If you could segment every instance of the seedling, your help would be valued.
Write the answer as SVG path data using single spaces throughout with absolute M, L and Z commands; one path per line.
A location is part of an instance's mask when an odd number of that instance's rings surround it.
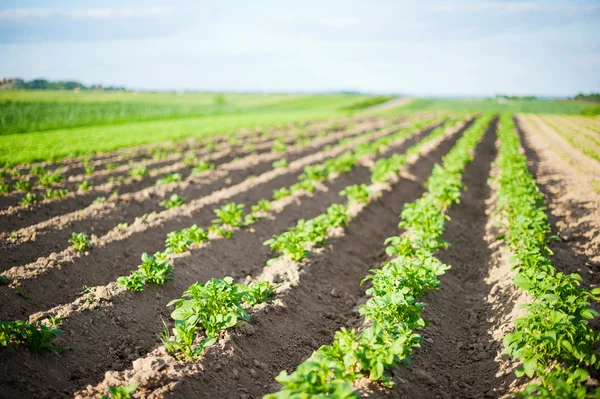
M 134 167 L 129 170 L 129 175 L 136 179 L 140 180 L 149 175 L 149 173 L 145 165 L 140 165 Z
M 30 181 L 25 179 L 21 179 L 21 180 L 16 181 L 14 186 L 16 190 L 18 190 L 26 192 L 31 191 L 32 187 L 32 185 Z
M 109 177 L 109 179 L 107 181 L 110 183 L 124 183 L 125 179 L 125 177 L 124 176 L 120 176 L 118 177 Z
M 9 183 L 0 183 L 0 194 L 7 194 L 11 192 L 11 187 Z
M 167 174 L 165 175 L 160 179 L 156 180 L 156 185 L 160 185 L 167 184 L 173 182 L 178 182 L 182 181 L 182 175 L 179 173 L 175 173 L 171 174 Z
M 49 186 L 60 183 L 64 178 L 63 174 L 56 172 L 58 173 L 45 174 L 41 176 L 40 177 L 38 181 L 39 184 L 43 186 Z
M 109 395 L 102 395 L 102 399 L 131 399 L 131 394 L 135 392 L 137 388 L 136 384 L 131 385 L 119 387 L 109 386 Z
M 92 203 L 97 205 L 100 204 L 104 204 L 106 202 L 106 198 L 104 197 L 97 197 L 97 199 L 96 197 Z
M 33 299 L 32 298 L 29 294 L 25 288 L 17 288 L 16 290 L 17 294 L 27 301 L 29 302 Z
M 242 204 L 229 203 L 214 211 L 217 217 L 218 218 L 213 220 L 213 224 L 224 224 L 233 227 L 239 227 L 244 225 L 244 205 Z
M 91 165 L 87 165 L 84 170 L 86 175 L 90 176 L 91 175 L 93 174 L 95 170 L 95 166 Z
M 68 191 L 65 189 L 53 189 L 47 188 L 43 195 L 43 198 L 47 200 L 57 198 L 63 198 L 67 195 Z
M 25 195 L 20 201 L 20 205 L 25 206 L 27 206 L 35 204 L 38 200 L 38 198 L 36 194 L 27 192 Z
M 359 185 L 354 185 L 346 187 L 344 190 L 340 191 L 339 195 L 347 197 L 349 202 L 353 202 L 361 204 L 365 204 L 368 203 L 369 193 L 369 187 L 364 184 Z
M 216 166 L 212 163 L 205 161 L 198 161 L 198 164 L 192 170 L 192 174 L 199 174 L 205 171 L 210 170 L 214 170 Z
M 291 190 L 286 187 L 282 187 L 284 188 L 277 189 L 273 191 L 273 198 L 276 200 L 278 200 L 286 197 L 291 195 Z
M 47 173 L 46 169 L 41 165 L 35 165 L 37 166 L 33 166 L 30 170 L 30 174 L 38 176 L 40 176 Z
M 159 285 L 165 284 L 171 278 L 167 277 L 172 273 L 172 267 L 166 259 L 166 253 L 157 252 L 152 256 L 146 253 L 142 254 L 141 258 L 142 262 L 138 267 L 138 269 L 134 271 L 128 276 L 119 277 L 116 282 L 129 290 L 140 291 L 144 289 L 147 283 L 151 283 Z
M 190 167 L 196 166 L 198 159 L 196 156 L 189 154 L 184 156 L 183 162 L 185 166 Z
M 56 351 L 59 349 L 50 343 L 55 337 L 64 331 L 57 329 L 51 329 L 40 323 L 29 323 L 24 321 L 0 322 L 0 346 L 6 347 L 9 344 L 17 344 L 15 345 L 25 344 L 31 352 Z
M 273 145 L 272 147 L 272 151 L 275 152 L 286 152 L 288 147 L 286 143 L 281 139 L 277 139 Z
M 197 283 L 192 285 L 184 293 L 181 299 L 172 300 L 167 306 L 176 306 L 170 317 L 176 322 L 173 331 L 173 340 L 169 336 L 168 330 L 160 336 L 168 351 L 181 351 L 184 357 L 192 360 L 197 358 L 209 346 L 215 343 L 220 331 L 235 326 L 239 320 L 248 320 L 249 316 L 244 305 L 252 306 L 265 300 L 273 291 L 268 282 L 259 284 L 251 288 L 242 284 L 233 284 L 232 277 L 226 277 L 222 280 L 213 278 L 205 284 Z M 198 345 L 194 345 L 195 337 L 201 327 L 205 337 Z
M 78 189 L 81 191 L 88 191 L 91 186 L 91 184 L 88 180 L 84 180 L 84 181 L 78 184 Z
M 63 316 L 57 316 L 49 315 L 48 318 L 48 320 L 51 326 L 54 327 L 58 327 L 61 323 L 64 318 Z
M 83 233 L 77 233 L 73 232 L 71 238 L 68 242 L 72 243 L 75 248 L 75 249 L 81 253 L 86 251 L 89 247 L 89 238 L 87 234 Z
M 270 211 L 271 207 L 271 202 L 265 199 L 261 199 L 257 204 L 252 206 L 251 209 L 252 213 L 265 212 L 265 213 Z
M 106 164 L 106 170 L 107 170 L 111 171 L 116 169 L 117 165 L 114 163 L 111 162 Z
M 184 200 L 178 195 L 176 194 L 172 194 L 169 199 L 166 199 L 160 202 L 159 205 L 167 209 L 172 209 L 170 208 L 178 207 L 184 204 Z
M 280 159 L 280 160 L 273 162 L 272 166 L 274 167 L 272 168 L 287 168 L 289 165 L 288 161 L 284 158 Z

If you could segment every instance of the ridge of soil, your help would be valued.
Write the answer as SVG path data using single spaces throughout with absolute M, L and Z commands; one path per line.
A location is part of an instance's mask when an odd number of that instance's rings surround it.
M 459 135 L 444 138 L 428 155 L 419 157 L 408 169 L 409 178 L 400 178 L 388 191 L 365 207 L 347 227 L 342 235 L 329 239 L 326 248 L 311 251 L 308 261 L 304 262 L 293 288 L 275 296 L 273 304 L 252 310 L 250 321 L 224 334 L 224 338 L 196 363 L 178 363 L 158 349 L 147 356 L 134 361 L 133 368 L 122 374 L 113 372 L 108 373 L 100 387 L 90 387 L 79 393 L 83 397 L 94 397 L 97 392 L 105 390 L 107 384 L 121 384 L 133 374 L 140 385 L 137 392 L 144 397 L 258 397 L 275 389 L 278 385 L 273 379 L 281 369 L 291 369 L 320 345 L 331 341 L 335 331 L 347 321 L 345 314 L 352 311 L 362 290 L 359 284 L 375 258 L 383 253 L 383 240 L 397 229 L 397 216 L 404 204 L 420 196 L 423 190 L 422 184 L 433 167 L 456 141 Z M 165 357 L 172 361 L 163 362 Z
M 82 232 L 99 236 L 104 235 L 120 223 L 131 223 L 138 217 L 151 212 L 160 212 L 163 208 L 158 205 L 160 198 L 166 198 L 175 191 L 187 202 L 193 199 L 210 194 L 215 191 L 238 184 L 250 176 L 261 174 L 271 169 L 273 160 L 280 155 L 271 153 L 257 156 L 252 155 L 237 161 L 224 164 L 216 171 L 207 171 L 201 175 L 187 179 L 183 182 L 151 187 L 130 195 L 124 196 L 104 206 L 63 216 L 56 220 L 56 228 L 41 229 L 27 228 L 20 233 L 36 239 L 17 243 L 0 243 L 0 250 L 3 254 L 4 260 L 2 267 L 6 269 L 14 266 L 25 265 L 53 252 L 59 252 L 69 246 L 68 241 L 72 232 Z M 305 148 L 290 148 L 286 155 L 286 159 L 291 162 L 319 151 L 332 141 L 324 141 Z M 353 137 L 361 133 L 349 132 L 335 142 L 347 137 Z
M 93 201 L 100 196 L 110 197 L 114 189 L 118 189 L 121 195 L 136 192 L 152 186 L 166 173 L 178 171 L 182 173 L 184 179 L 191 178 L 191 168 L 185 166 L 182 161 L 162 168 L 161 173 L 154 173 L 150 176 L 140 180 L 129 178 L 122 184 L 117 182 L 104 184 L 96 187 L 92 187 L 89 191 L 81 192 L 73 192 L 63 199 L 45 201 L 33 207 L 21 206 L 10 207 L 0 211 L 0 216 L 6 220 L 0 228 L 0 232 L 7 232 L 35 224 L 52 217 L 67 214 L 92 205 Z M 238 154 L 234 153 L 221 152 L 210 159 L 219 165 L 233 161 Z M 351 135 L 361 129 L 354 129 L 349 131 L 341 130 L 330 136 L 337 137 L 346 132 Z M 366 123 L 366 127 L 374 127 L 383 125 L 382 121 L 373 123 Z M 258 156 L 268 156 L 267 145 Z M 0 196 L 0 202 L 8 200 Z M 326 137 L 318 141 L 327 141 Z
M 177 297 L 201 271 L 210 273 L 222 271 L 236 272 L 239 278 L 253 271 L 242 268 L 261 267 L 271 254 L 260 243 L 272 234 L 282 230 L 282 221 L 289 227 L 291 220 L 285 220 L 286 213 L 294 220 L 324 212 L 328 203 L 339 200 L 336 189 L 368 179 L 368 169 L 359 167 L 356 171 L 339 178 L 331 189 L 308 198 L 300 203 L 286 209 L 271 222 L 267 220 L 259 222 L 252 227 L 258 233 L 252 234 L 242 231 L 235 234 L 232 240 L 220 240 L 193 253 L 194 258 L 187 258 L 190 266 L 177 266 L 173 271 L 177 273 L 192 273 L 186 276 L 182 275 L 163 287 L 148 287 L 144 292 L 124 295 L 123 306 L 100 307 L 89 312 L 72 315 L 65 322 L 64 329 L 68 331 L 69 337 L 60 337 L 56 340 L 58 345 L 68 343 L 74 348 L 57 356 L 33 356 L 23 348 L 11 347 L 0 353 L 2 386 L 6 388 L 3 395 L 17 395 L 28 390 L 34 396 L 62 397 L 71 395 L 75 388 L 83 388 L 86 384 L 100 381 L 106 369 L 122 369 L 129 360 L 133 360 L 156 345 L 155 333 L 161 329 L 160 316 L 167 317 L 168 313 L 163 295 L 168 298 Z M 253 195 L 258 197 L 262 193 L 246 191 L 241 194 L 241 202 L 248 203 Z M 18 378 L 26 372 L 30 379 L 24 385 Z M 422 161 L 432 165 L 441 155 L 438 150 L 436 158 Z M 401 195 L 412 195 L 405 187 L 400 190 Z M 397 222 L 395 218 L 386 222 L 395 227 Z M 391 198 L 390 203 L 395 204 L 398 198 Z M 442 148 L 448 147 L 450 143 L 446 141 Z M 371 223 L 366 215 L 364 223 Z M 224 265 L 230 270 L 221 270 Z M 191 260 L 200 255 L 201 259 Z M 379 226 L 375 226 L 375 231 L 379 231 Z

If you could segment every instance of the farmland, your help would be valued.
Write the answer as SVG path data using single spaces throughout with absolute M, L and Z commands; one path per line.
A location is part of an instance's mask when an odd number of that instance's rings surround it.
M 518 395 L 534 398 L 598 398 L 599 388 L 600 295 L 600 117 L 584 115 L 587 105 L 571 101 L 461 101 L 416 99 L 391 109 L 370 110 L 390 97 L 343 94 L 88 93 L 0 92 L 0 219 L 0 398 L 199 398 L 495 398 Z

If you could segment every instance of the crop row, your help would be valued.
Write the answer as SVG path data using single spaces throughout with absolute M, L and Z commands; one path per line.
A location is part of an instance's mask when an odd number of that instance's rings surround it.
M 177 306 L 172 318 L 176 321 L 172 336 L 164 333 L 162 338 L 165 348 L 172 350 L 179 350 L 183 356 L 190 354 L 194 356 L 201 352 L 205 346 L 211 344 L 219 330 L 234 324 L 236 320 L 247 318 L 246 308 L 262 302 L 275 287 L 265 282 L 256 283 L 251 285 L 235 284 L 227 278 L 221 280 L 214 279 L 205 284 L 196 283 L 190 287 L 182 298 L 171 302 Z M 345 173 L 358 161 L 357 156 L 362 152 L 378 152 L 386 146 L 406 135 L 406 131 L 394 137 L 390 136 L 372 143 L 372 148 L 356 146 L 352 157 L 347 153 L 318 165 L 312 165 L 305 170 L 298 182 L 288 188 L 293 195 L 301 192 L 312 191 L 318 188 L 320 182 L 337 173 Z M 182 241 L 173 234 L 167 238 L 167 246 L 165 251 L 174 254 L 189 246 L 189 237 L 200 237 L 199 242 L 208 235 L 223 236 L 219 232 L 219 227 L 232 233 L 237 228 L 245 226 L 249 218 L 237 204 L 229 204 L 217 210 L 217 220 L 206 230 L 195 227 L 182 231 L 171 233 L 183 233 L 187 236 Z M 380 182 L 393 177 L 405 163 L 405 159 L 395 155 L 375 163 L 371 170 L 373 181 Z M 349 197 L 349 204 L 364 200 L 364 186 L 350 186 L 343 190 L 343 194 Z M 424 140 L 408 150 L 409 155 L 416 154 L 419 147 L 444 133 L 444 129 L 439 128 Z M 264 200 L 255 205 L 259 208 L 253 207 L 258 216 L 267 209 L 266 203 L 271 201 Z M 146 255 L 145 263 L 162 262 L 162 260 Z M 367 187 L 368 197 L 376 196 L 376 191 L 369 190 L 379 183 Z M 203 334 L 200 340 L 197 333 L 200 328 Z M 336 204 L 343 208 L 348 209 L 347 205 Z M 185 354 L 186 348 L 193 349 Z M 446 125 L 451 126 L 455 121 Z
M 220 180 L 227 182 L 230 174 L 236 175 L 243 174 L 242 170 L 251 165 L 258 165 L 265 166 L 266 161 L 278 160 L 276 167 L 283 163 L 281 152 L 270 152 L 224 162 L 228 159 L 222 159 L 214 164 L 207 159 L 196 165 L 195 169 L 202 168 L 203 172 L 185 177 L 174 173 L 165 176 L 164 183 L 153 187 L 148 184 L 135 183 L 127 188 L 128 191 L 139 190 L 128 194 L 123 194 L 118 197 L 107 198 L 102 204 L 89 206 L 81 211 L 74 211 L 80 207 L 80 200 L 90 201 L 93 197 L 89 195 L 79 198 L 72 198 L 67 202 L 63 202 L 61 207 L 46 205 L 48 213 L 57 215 L 36 224 L 32 224 L 42 216 L 41 212 L 29 213 L 20 219 L 12 218 L 10 227 L 29 226 L 18 230 L 14 230 L 10 237 L 13 242 L 22 242 L 28 240 L 34 233 L 38 238 L 43 234 L 54 232 L 65 227 L 71 222 L 81 221 L 88 218 L 95 219 L 99 213 L 107 214 L 122 211 L 135 205 L 143 205 L 143 209 L 156 210 L 160 200 L 151 205 L 149 199 L 156 197 L 162 198 L 170 202 L 170 195 L 180 190 L 183 194 L 184 200 L 195 197 L 196 193 L 205 191 L 206 187 Z M 331 144 L 346 136 L 354 136 L 362 133 L 370 127 L 379 128 L 383 122 L 359 124 L 356 129 L 331 133 L 325 137 L 317 136 L 300 145 L 300 139 L 294 146 L 287 146 L 286 151 L 289 157 L 293 158 L 302 153 L 312 151 L 326 144 Z M 172 173 L 179 167 L 181 172 L 185 165 L 178 161 L 179 166 L 171 169 Z M 219 157 L 231 158 L 225 150 Z M 17 209 L 13 208 L 5 212 L 14 214 Z M 110 193 L 108 187 L 104 192 Z M 202 184 L 195 184 L 200 180 Z
M 340 146 L 357 143 L 353 151 L 346 151 L 335 157 L 318 164 L 306 166 L 294 184 L 273 191 L 273 200 L 261 199 L 251 207 L 251 213 L 245 215 L 244 204 L 227 203 L 215 211 L 216 218 L 211 226 L 206 230 L 195 225 L 185 229 L 168 233 L 165 242 L 165 250 L 152 255 L 142 254 L 142 263 L 137 270 L 126 276 L 119 278 L 118 282 L 127 288 L 133 290 L 142 290 L 147 282 L 163 285 L 172 268 L 171 263 L 167 261 L 168 255 L 186 252 L 193 245 L 198 245 L 206 242 L 211 238 L 231 238 L 237 228 L 246 227 L 267 216 L 274 202 L 289 196 L 314 192 L 318 184 L 333 175 L 347 173 L 357 165 L 360 160 L 378 153 L 385 147 L 398 140 L 402 139 L 411 132 L 422 127 L 427 122 L 417 122 L 409 127 L 371 142 L 358 143 L 364 137 L 351 138 L 341 141 Z
M 359 159 L 375 153 L 392 142 L 401 138 L 421 126 L 422 122 L 407 129 L 403 129 L 394 134 L 380 138 L 373 143 L 366 141 L 374 132 L 369 132 L 342 140 L 337 146 L 342 148 L 356 145 L 355 152 L 345 152 L 334 158 L 317 165 L 308 165 L 298 180 L 305 183 L 290 186 L 288 195 L 295 194 L 302 190 L 314 191 L 314 184 L 332 173 L 338 173 L 347 172 Z M 142 290 L 146 283 L 162 284 L 166 282 L 171 271 L 171 265 L 167 260 L 167 256 L 187 251 L 192 244 L 200 244 L 210 238 L 205 230 L 195 225 L 181 231 L 173 231 L 167 235 L 165 251 L 156 253 L 153 257 L 145 253 L 142 256 L 142 264 L 129 276 L 125 276 L 118 279 L 119 283 L 132 290 Z M 223 206 L 215 211 L 217 218 L 208 230 L 214 238 L 218 236 L 230 238 L 236 227 L 246 226 L 252 223 L 259 217 L 269 210 L 271 202 L 263 200 L 253 207 L 253 214 L 244 215 L 243 206 L 231 203 Z M 7 338 L 11 333 L 14 338 L 8 338 L 2 341 L 5 345 L 9 342 L 17 343 L 26 342 L 32 350 L 38 346 L 30 344 L 37 338 L 32 335 L 18 339 L 13 333 L 16 327 L 25 322 L 18 321 L 14 322 L 4 322 Z M 80 233 L 73 233 L 71 242 L 78 252 L 85 252 L 90 244 L 87 236 Z M 51 330 L 40 324 L 29 324 L 28 330 L 42 332 L 48 341 L 61 331 Z M 313 170 L 325 170 L 324 174 L 313 175 Z M 53 349 L 53 347 L 46 345 L 44 349 Z M 276 197 L 282 195 L 275 193 Z
M 276 252 L 282 254 L 284 261 L 300 261 L 312 246 L 325 244 L 328 233 L 337 228 L 346 226 L 353 216 L 348 206 L 355 205 L 363 208 L 366 204 L 362 196 L 358 197 L 351 196 L 346 205 L 338 203 L 330 205 L 326 212 L 308 221 L 300 220 L 296 226 L 264 243 Z M 214 334 L 209 334 L 204 325 L 203 319 L 191 315 L 189 311 L 190 302 L 186 302 L 194 295 L 189 291 L 198 288 L 198 282 L 183 295 L 184 302 L 177 300 L 170 302 L 176 307 L 171 316 L 175 322 L 172 331 L 172 338 L 163 335 L 163 342 L 168 352 L 180 352 L 186 357 L 193 359 L 204 351 L 208 344 L 214 343 Z M 375 183 L 370 186 L 349 186 L 342 190 L 340 195 L 345 195 L 358 189 L 365 189 L 372 199 L 378 196 L 376 186 L 382 189 L 381 178 L 377 173 L 377 164 L 371 167 L 371 178 Z M 431 132 L 425 139 L 411 147 L 411 153 L 415 152 L 426 143 L 443 134 L 446 128 L 440 127 Z M 196 335 L 200 322 L 206 335 L 199 345 L 194 345 L 190 330 Z M 275 288 L 266 281 L 261 281 L 258 285 L 264 284 L 263 290 L 271 292 Z M 373 152 L 377 152 L 382 146 L 381 141 L 370 143 Z M 398 162 L 399 158 L 395 154 L 389 157 L 381 159 L 378 163 L 382 161 Z M 222 304 L 214 304 L 211 308 L 222 309 L 227 309 L 226 302 Z M 198 307 L 192 313 L 196 315 L 201 312 L 205 312 L 204 308 Z M 267 266 L 281 259 L 280 258 L 273 258 L 267 262 Z M 393 179 L 396 174 L 386 176 L 388 181 Z M 206 284 L 212 284 L 221 280 L 213 279 Z M 293 234 L 296 239 L 289 239 L 289 233 Z M 181 310 L 182 302 L 187 307 Z M 456 121 L 451 121 L 448 125 L 453 125 Z M 230 317 L 223 313 L 222 318 Z M 235 325 L 229 323 L 225 328 Z M 392 140 L 387 136 L 385 141 Z M 295 254 L 303 254 L 297 258 Z M 399 134 L 406 135 L 402 130 Z
M 205 284 L 196 283 L 187 290 L 182 298 L 171 302 L 176 308 L 172 314 L 174 325 L 170 332 L 166 330 L 160 335 L 165 349 L 181 360 L 194 359 L 202 353 L 213 342 L 218 332 L 208 332 L 205 325 L 205 320 L 216 320 L 222 323 L 221 330 L 234 324 L 225 321 L 240 320 L 239 306 L 230 307 L 230 303 L 237 303 L 233 295 L 239 289 L 244 292 L 254 287 L 262 287 L 262 292 L 271 292 L 275 287 L 259 277 L 253 285 L 233 287 L 231 279 L 212 279 Z M 350 222 L 357 211 L 354 200 L 349 200 L 348 205 L 336 204 L 331 205 L 326 213 L 329 217 L 325 220 L 322 216 L 308 222 L 322 225 L 317 229 L 330 232 L 337 225 Z M 412 146 L 408 151 L 411 156 L 412 161 L 419 158 L 417 153 L 419 148 L 423 148 L 427 143 L 448 133 L 447 127 L 454 125 L 456 121 L 450 121 L 445 128 L 441 127 L 434 130 L 420 142 Z M 221 302 L 201 306 L 201 302 L 210 294 L 198 294 L 210 288 L 211 296 L 217 296 L 213 293 L 217 286 L 223 290 L 219 292 Z M 372 188 L 371 197 L 375 198 L 388 185 L 380 183 L 375 183 L 368 188 Z M 386 149 L 376 142 L 373 146 L 374 151 Z M 371 178 L 376 180 L 375 164 L 371 168 Z M 345 194 L 352 191 L 353 185 L 341 190 Z M 243 309 L 251 306 L 238 301 Z M 397 156 L 393 155 L 385 159 L 398 160 Z M 214 325 L 210 321 L 207 328 L 214 329 Z M 269 261 L 266 267 L 272 266 L 273 261 Z M 241 317 L 246 318 L 247 313 L 241 313 Z M 396 176 L 389 176 L 390 181 Z M 406 136 L 406 132 L 399 133 Z
M 497 193 L 500 213 L 505 233 L 502 237 L 514 256 L 513 268 L 517 273 L 513 280 L 515 285 L 527 293 L 532 302 L 524 306 L 525 314 L 516 319 L 514 330 L 504 337 L 505 353 L 523 362 L 516 372 L 517 376 L 537 377 L 540 381 L 527 385 L 522 393 L 525 397 L 546 398 L 600 398 L 600 389 L 588 393 L 585 386 L 589 375 L 587 368 L 600 369 L 600 361 L 591 348 L 600 340 L 600 335 L 588 325 L 589 320 L 597 316 L 597 312 L 590 308 L 590 300 L 600 300 L 600 287 L 589 291 L 580 287 L 581 277 L 577 274 L 567 274 L 557 271 L 552 265 L 549 243 L 554 239 L 543 202 L 543 195 L 538 189 L 535 179 L 528 171 L 526 158 L 520 151 L 520 140 L 510 115 L 503 115 L 498 135 L 501 142 L 497 164 L 500 172 L 497 178 L 498 188 Z
M 365 327 L 361 331 L 342 329 L 335 334 L 333 344 L 320 347 L 311 357 L 299 365 L 291 375 L 284 371 L 275 379 L 284 386 L 280 392 L 266 396 L 266 398 L 292 398 L 325 397 L 346 398 L 357 397 L 351 384 L 364 376 L 390 386 L 391 382 L 385 375 L 385 369 L 391 368 L 408 359 L 414 347 L 419 345 L 421 338 L 415 331 L 426 326 L 420 314 L 424 304 L 418 300 L 426 291 L 438 288 L 440 283 L 438 277 L 450 268 L 434 257 L 434 252 L 449 245 L 441 238 L 447 218 L 445 212 L 453 204 L 459 201 L 462 186 L 462 175 L 467 164 L 472 161 L 477 143 L 481 140 L 492 117 L 486 114 L 467 130 L 443 160 L 443 166 L 436 165 L 426 184 L 427 192 L 418 200 L 405 206 L 400 217 L 399 227 L 405 229 L 405 234 L 388 238 L 385 243 L 387 254 L 394 257 L 391 261 L 384 263 L 380 269 L 373 270 L 362 282 L 370 282 L 371 286 L 366 292 L 371 298 L 358 310 L 365 319 Z

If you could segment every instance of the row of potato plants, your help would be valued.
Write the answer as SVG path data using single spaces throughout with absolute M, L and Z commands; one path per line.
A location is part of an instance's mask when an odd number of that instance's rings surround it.
M 456 118 L 450 121 L 443 126 L 435 129 L 422 140 L 408 149 L 405 154 L 394 154 L 387 158 L 379 159 L 370 169 L 371 181 L 374 185 L 369 186 L 365 184 L 349 186 L 340 191 L 340 195 L 347 198 L 347 204 L 332 204 L 326 212 L 310 220 L 301 219 L 296 226 L 281 234 L 275 235 L 263 244 L 268 245 L 273 252 L 277 253 L 281 256 L 271 259 L 269 263 L 275 262 L 281 257 L 298 262 L 306 257 L 311 247 L 325 244 L 327 232 L 331 229 L 345 226 L 349 218 L 347 212 L 350 204 L 366 205 L 377 196 L 379 183 L 386 183 L 399 172 L 408 160 L 410 155 L 418 153 L 422 146 L 440 136 L 457 122 Z
M 364 328 L 348 330 L 343 328 L 335 334 L 333 344 L 320 347 L 290 375 L 283 370 L 276 379 L 282 386 L 282 391 L 264 396 L 268 399 L 321 397 L 342 398 L 354 398 L 359 396 L 353 389 L 353 383 L 363 376 L 391 387 L 392 382 L 385 374 L 386 369 L 396 367 L 402 362 L 408 362 L 412 351 L 423 339 L 414 331 L 427 325 L 420 314 L 425 304 L 418 300 L 426 291 L 439 288 L 439 276 L 451 267 L 444 264 L 433 255 L 438 250 L 450 245 L 441 238 L 448 218 L 446 211 L 451 205 L 458 202 L 463 188 L 462 176 L 466 167 L 473 159 L 475 148 L 483 136 L 492 119 L 492 115 L 485 115 L 468 128 L 443 160 L 442 166 L 436 164 L 426 183 L 427 192 L 416 201 L 405 205 L 400 217 L 399 227 L 405 230 L 404 234 L 388 238 L 385 242 L 387 255 L 394 257 L 367 276 L 361 283 L 369 282 L 371 286 L 365 293 L 372 298 L 358 308 L 365 320 Z
M 252 206 L 252 213 L 246 215 L 243 210 L 244 205 L 231 203 L 215 210 L 216 218 L 212 225 L 208 227 L 208 231 L 195 225 L 180 231 L 174 231 L 168 234 L 165 243 L 165 250 L 151 255 L 144 253 L 142 257 L 142 263 L 130 275 L 119 278 L 117 282 L 130 290 L 142 291 L 147 283 L 161 285 L 167 282 L 172 271 L 171 263 L 168 259 L 169 255 L 186 252 L 192 245 L 201 244 L 209 240 L 210 233 L 217 237 L 231 238 L 235 229 L 251 224 L 270 211 L 272 201 L 262 199 L 257 204 Z M 315 183 L 324 179 L 331 173 L 342 173 L 354 166 L 357 160 L 376 153 L 393 141 L 400 139 L 410 132 L 423 127 L 428 121 L 420 121 L 391 135 L 381 138 L 371 143 L 365 143 L 357 146 L 353 151 L 357 158 L 349 164 L 349 155 L 353 152 L 346 152 L 337 157 L 315 166 L 309 166 L 299 178 L 299 182 L 288 189 L 287 196 L 302 190 L 314 191 Z M 43 337 L 48 342 L 62 332 L 57 329 L 49 329 L 44 325 L 39 323 L 31 324 L 23 321 L 3 322 L 6 339 L 0 341 L 8 343 L 28 343 L 23 339 L 11 339 L 8 333 L 24 326 L 31 332 L 31 341 L 37 340 L 37 334 Z M 73 233 L 70 242 L 81 252 L 85 252 L 89 247 L 89 237 L 82 233 Z M 368 132 L 362 135 L 341 140 L 338 146 L 347 145 L 373 133 Z M 314 175 L 311 171 L 313 167 L 319 169 L 325 165 L 326 172 Z M 282 197 L 281 193 L 275 190 L 274 195 L 275 200 Z M 444 117 L 433 120 L 429 123 L 437 123 L 445 118 Z M 451 120 L 447 125 L 454 124 L 457 120 Z M 45 349 L 56 349 L 46 344 Z
M 273 202 L 302 191 L 313 192 L 316 188 L 317 183 L 325 180 L 333 173 L 345 173 L 350 171 L 357 163 L 361 159 L 377 153 L 385 146 L 396 140 L 403 138 L 410 132 L 423 126 L 423 122 L 417 122 L 411 126 L 372 142 L 367 142 L 358 145 L 351 151 L 347 151 L 338 156 L 315 165 L 307 165 L 294 184 L 273 191 L 273 200 L 262 199 L 252 206 L 249 214 L 245 213 L 243 204 L 229 203 L 215 210 L 216 218 L 207 229 L 194 225 L 188 228 L 168 233 L 165 242 L 165 250 L 151 255 L 144 253 L 142 257 L 142 264 L 127 276 L 120 277 L 117 282 L 130 290 L 140 291 L 144 289 L 147 283 L 162 285 L 168 280 L 172 270 L 172 264 L 168 259 L 169 255 L 185 252 L 195 245 L 199 245 L 209 241 L 210 237 L 231 238 L 235 230 L 242 227 L 247 227 L 266 215 L 270 210 Z M 351 143 L 369 136 L 372 132 L 342 140 L 337 146 L 346 146 Z
M 600 287 L 588 291 L 580 286 L 581 277 L 577 274 L 567 274 L 557 271 L 552 265 L 549 243 L 554 239 L 543 202 L 543 195 L 540 191 L 533 176 L 528 172 L 526 156 L 520 151 L 520 140 L 510 114 L 504 114 L 501 119 L 499 157 L 497 163 L 499 173 L 495 179 L 497 184 L 498 209 L 505 234 L 501 237 L 513 254 L 514 284 L 527 293 L 531 301 L 523 307 L 526 313 L 515 320 L 514 330 L 504 337 L 505 353 L 523 362 L 516 372 L 517 377 L 528 376 L 539 380 L 526 386 L 521 395 L 525 397 L 546 398 L 568 398 L 579 399 L 600 397 L 600 388 L 590 393 L 585 386 L 589 376 L 588 368 L 600 369 L 600 360 L 594 353 L 593 347 L 600 339 L 600 335 L 589 326 L 589 321 L 600 314 L 590 308 L 590 300 L 600 300 Z
M 228 204 L 215 211 L 217 218 L 207 231 L 195 225 L 181 231 L 173 231 L 167 235 L 165 252 L 156 252 L 154 256 L 144 253 L 142 257 L 142 262 L 130 276 L 119 278 L 117 282 L 132 290 L 142 290 L 146 283 L 163 284 L 167 281 L 172 269 L 171 265 L 167 260 L 168 255 L 185 252 L 192 244 L 200 244 L 208 240 L 208 232 L 229 238 L 233 232 L 233 228 L 251 224 L 256 218 L 251 215 L 244 215 L 243 205 Z M 58 350 L 55 346 L 48 344 L 58 335 L 63 332 L 53 324 L 52 317 L 49 322 L 54 326 L 50 328 L 42 323 L 30 323 L 21 320 L 13 321 L 0 321 L 0 346 L 6 346 L 10 344 L 25 344 L 33 353 L 45 350 Z M 69 241 L 80 253 L 88 250 L 90 246 L 89 235 L 82 233 L 73 233 Z M 253 213 L 264 212 L 270 208 L 270 201 L 263 200 L 253 207 Z M 339 144 L 354 142 L 354 136 L 344 140 Z M 5 276 L 0 276 L 0 285 L 8 282 Z M 370 132 L 355 137 L 357 138 L 374 133 Z M 300 139 L 307 138 L 300 132 Z
M 176 353 L 179 357 L 193 360 L 203 353 L 206 348 L 215 342 L 220 331 L 233 326 L 240 320 L 247 320 L 248 313 L 242 310 L 246 307 L 253 306 L 264 301 L 277 287 L 266 281 L 255 283 L 249 286 L 238 284 L 233 285 L 231 277 L 227 277 L 222 280 L 213 278 L 205 284 L 197 283 L 191 286 L 184 294 L 182 298 L 170 302 L 168 306 L 174 305 L 175 309 L 171 315 L 175 325 L 170 331 L 166 326 L 161 338 L 166 349 L 171 353 Z M 326 172 L 317 174 L 303 173 L 299 178 L 299 183 L 310 182 L 297 190 L 314 190 L 314 184 L 327 178 L 330 173 L 345 173 L 363 157 L 374 154 L 394 141 L 406 136 L 410 132 L 423 126 L 424 122 L 420 122 L 411 127 L 370 143 L 368 152 L 361 144 L 358 154 L 354 152 L 347 152 L 333 159 L 323 162 Z M 345 213 L 345 207 L 341 205 L 332 205 L 320 219 L 310 221 L 314 224 L 322 227 L 321 232 L 333 227 L 343 225 L 347 217 Z M 242 302 L 233 300 L 238 291 L 244 294 L 253 290 L 260 292 L 261 301 Z M 209 304 L 198 302 L 201 296 L 205 301 L 208 294 L 200 294 L 208 289 L 212 292 L 218 291 L 222 295 Z M 242 205 L 229 204 L 238 211 L 235 220 L 241 225 L 247 222 L 243 215 Z M 439 127 L 434 134 L 440 134 L 444 131 Z M 348 162 L 351 156 L 354 162 Z M 216 314 L 214 309 L 221 309 Z M 223 219 L 221 214 L 218 221 Z M 311 165 L 312 171 L 316 167 Z

